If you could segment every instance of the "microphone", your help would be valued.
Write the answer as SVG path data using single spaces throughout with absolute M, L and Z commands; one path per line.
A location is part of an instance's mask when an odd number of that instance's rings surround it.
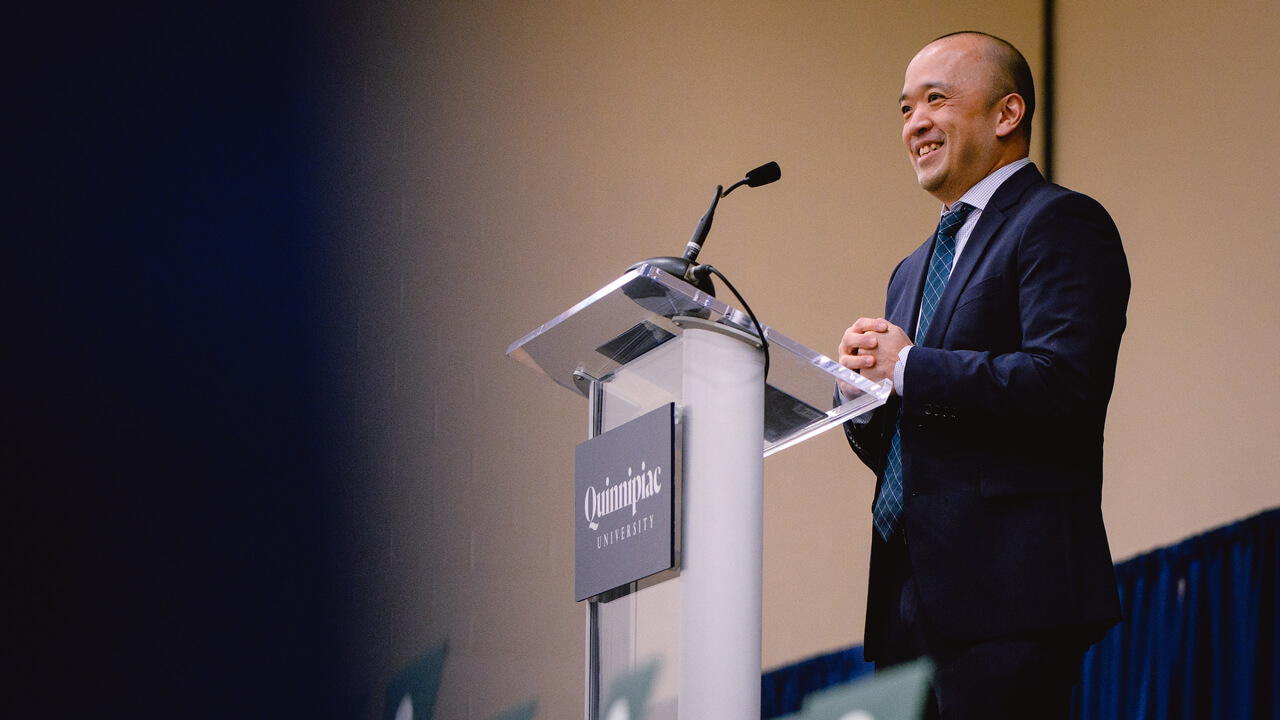
M 711 296 L 715 295 L 714 288 L 709 273 L 693 273 L 697 258 L 710 230 L 718 201 L 740 186 L 757 187 L 777 181 L 781 176 L 780 166 L 775 162 L 769 162 L 748 172 L 744 178 L 730 186 L 727 190 L 717 185 L 712 203 L 697 225 L 686 247 L 683 257 L 657 257 L 634 264 L 628 269 L 633 269 L 641 264 L 649 264 L 684 280 Z
M 722 197 L 728 195 L 731 191 L 744 184 L 750 187 L 757 187 L 774 182 L 781 178 L 781 173 L 779 165 L 775 162 L 770 162 L 748 172 L 745 178 L 734 184 L 724 191 Z

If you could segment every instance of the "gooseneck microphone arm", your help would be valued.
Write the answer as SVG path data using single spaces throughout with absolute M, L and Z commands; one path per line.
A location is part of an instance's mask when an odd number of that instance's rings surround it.
M 722 186 L 718 185 L 712 203 L 697 225 L 687 245 L 682 258 L 691 263 L 695 261 L 710 230 L 715 210 L 719 201 L 725 194 Z

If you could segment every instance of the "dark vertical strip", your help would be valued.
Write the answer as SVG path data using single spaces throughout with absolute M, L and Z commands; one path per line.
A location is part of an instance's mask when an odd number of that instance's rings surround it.
M 1056 96 L 1055 77 L 1055 0 L 1043 0 L 1043 43 L 1044 67 L 1042 87 L 1039 104 L 1043 119 L 1044 177 L 1052 183 L 1055 179 L 1055 100 Z
M 6 196 L 6 298 L 6 361 L 5 410 L 18 421 L 5 452 L 5 598 L 17 637 L 6 631 L 6 706 L 67 709 L 68 716 L 158 718 L 187 710 L 200 717 L 335 717 L 345 652 L 332 604 L 348 596 L 337 552 L 344 537 L 331 522 L 351 495 L 336 484 L 341 457 L 327 450 L 323 430 L 336 389 L 326 384 L 330 338 L 322 308 L 334 307 L 324 176 L 331 63 L 329 19 L 338 3 L 146 0 L 115 5 L 24 3 L 0 52 L 12 60 L 14 111 L 6 114 L 6 170 L 19 181 Z
M 586 679 L 585 715 L 586 720 L 598 720 L 600 715 L 600 622 L 598 601 L 593 598 L 587 600 L 588 616 L 588 637 Z M 595 438 L 603 433 L 604 414 L 603 405 L 603 384 L 599 380 L 591 379 L 588 390 L 589 408 L 589 438 Z

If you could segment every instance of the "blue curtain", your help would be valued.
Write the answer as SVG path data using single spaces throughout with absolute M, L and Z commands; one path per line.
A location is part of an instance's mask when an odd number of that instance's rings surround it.
M 1076 691 L 1073 716 L 1082 720 L 1280 719 L 1280 512 L 1278 508 L 1115 566 L 1125 617 L 1084 659 L 1081 682 Z
M 1074 696 L 1073 717 L 1079 720 L 1280 720 L 1280 509 L 1275 509 L 1116 565 L 1125 620 L 1084 656 L 1081 681 Z M 763 675 L 762 716 L 765 720 L 796 711 L 807 693 L 870 674 L 872 666 L 862 660 L 862 646 L 854 647 L 772 671 Z
M 874 664 L 863 659 L 861 644 L 847 649 L 816 657 L 765 673 L 762 678 L 762 720 L 767 720 L 798 711 L 806 695 L 817 690 L 851 681 L 873 673 Z

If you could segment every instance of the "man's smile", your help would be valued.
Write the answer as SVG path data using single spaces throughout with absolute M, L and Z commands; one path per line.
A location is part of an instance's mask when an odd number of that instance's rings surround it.
M 916 152 L 918 157 L 923 157 L 927 155 L 941 147 L 943 143 L 934 141 L 936 142 L 925 143 L 918 147 Z

